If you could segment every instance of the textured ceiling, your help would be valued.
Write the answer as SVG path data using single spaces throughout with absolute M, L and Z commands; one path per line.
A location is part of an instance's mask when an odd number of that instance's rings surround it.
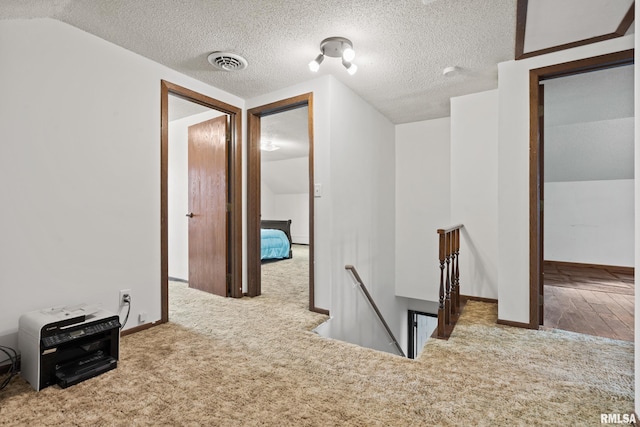
M 238 0 L 2 0 L 0 18 L 22 18 L 51 17 L 70 24 L 209 84 L 246 99 L 254 97 L 326 74 L 331 74 L 348 86 L 396 124 L 449 116 L 449 97 L 497 88 L 497 63 L 514 58 L 516 0 L 438 0 L 425 4 L 420 0 L 373 1 L 369 0 L 282 0 L 278 1 Z M 354 62 L 360 67 L 354 76 L 349 76 L 336 58 L 326 58 L 317 74 L 311 73 L 307 65 L 319 52 L 319 42 L 328 36 L 342 36 L 351 39 L 357 54 Z M 219 50 L 228 51 L 244 56 L 249 63 L 248 69 L 233 73 L 215 70 L 207 61 L 208 53 Z M 442 70 L 448 66 L 457 66 L 461 70 L 453 76 L 443 77 Z

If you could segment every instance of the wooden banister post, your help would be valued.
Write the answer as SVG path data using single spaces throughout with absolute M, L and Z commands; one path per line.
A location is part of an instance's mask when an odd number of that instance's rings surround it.
M 459 274 L 460 229 L 464 225 L 458 225 L 447 229 L 438 229 L 439 239 L 439 254 L 440 276 L 439 295 L 438 316 L 437 337 L 447 339 L 449 336 L 461 312 L 460 305 Z
M 444 234 L 439 234 L 439 255 L 440 277 L 439 295 L 438 318 L 437 335 L 440 339 L 445 337 L 445 318 L 444 299 L 445 295 L 444 288 L 444 275 L 445 253 L 445 238 Z M 440 233 L 440 230 L 437 231 Z
M 451 233 L 445 233 L 445 245 L 446 267 L 446 277 L 445 300 L 444 308 L 445 312 L 445 323 L 447 326 L 451 324 L 451 271 L 450 267 L 451 259 Z
M 451 298 L 451 315 L 452 317 L 457 314 L 456 299 L 456 284 L 455 280 L 456 262 L 455 248 L 456 242 L 456 230 L 454 230 L 450 233 L 451 237 Z
M 454 250 L 455 258 L 455 272 L 454 276 L 455 280 L 454 279 L 455 285 L 455 302 L 454 304 L 455 308 L 455 312 L 457 315 L 461 315 L 460 306 L 460 295 L 459 272 L 459 261 L 460 239 L 460 230 L 459 228 L 455 230 L 455 252 Z

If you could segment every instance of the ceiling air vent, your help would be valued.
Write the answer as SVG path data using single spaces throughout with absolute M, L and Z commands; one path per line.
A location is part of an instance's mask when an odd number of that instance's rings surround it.
M 225 52 L 213 52 L 208 56 L 208 60 L 210 64 L 219 69 L 225 71 L 238 71 L 247 68 L 248 64 L 246 60 L 242 57 L 236 54 Z

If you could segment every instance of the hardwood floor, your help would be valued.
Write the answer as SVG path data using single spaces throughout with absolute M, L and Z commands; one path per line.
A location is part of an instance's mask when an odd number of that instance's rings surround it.
M 634 276 L 631 269 L 622 269 L 559 263 L 544 261 L 544 327 L 556 328 L 576 332 L 622 340 L 634 341 Z

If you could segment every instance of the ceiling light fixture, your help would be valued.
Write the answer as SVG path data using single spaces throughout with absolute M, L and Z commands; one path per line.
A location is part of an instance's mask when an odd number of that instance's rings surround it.
M 270 151 L 275 151 L 282 148 L 272 143 L 274 142 L 271 141 L 261 142 L 260 149 L 263 151 L 272 152 Z
M 351 41 L 342 37 L 330 37 L 323 40 L 320 45 L 320 49 L 321 53 L 312 61 L 309 64 L 310 71 L 317 72 L 325 56 L 337 58 L 342 58 L 342 63 L 350 75 L 356 74 L 357 66 L 351 62 L 355 57 L 355 53 Z

